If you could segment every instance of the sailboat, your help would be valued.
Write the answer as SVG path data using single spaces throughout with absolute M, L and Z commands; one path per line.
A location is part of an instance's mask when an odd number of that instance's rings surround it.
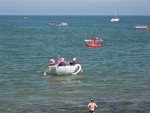
M 121 19 L 118 18 L 119 13 L 118 8 L 118 4 L 116 0 L 117 7 L 116 10 L 117 11 L 116 15 L 117 16 L 113 18 L 109 21 L 113 22 L 117 22 Z

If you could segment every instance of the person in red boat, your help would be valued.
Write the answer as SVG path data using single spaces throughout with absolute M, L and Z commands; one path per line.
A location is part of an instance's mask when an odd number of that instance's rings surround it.
M 93 36 L 91 38 L 92 42 L 94 40 L 96 40 L 96 38 L 97 37 Z
M 104 41 L 102 39 L 94 36 L 90 39 L 92 40 L 91 44 L 94 45 L 94 44 L 98 44 L 101 43 L 97 41 Z
M 98 43 L 95 41 L 97 41 L 97 37 L 93 36 L 91 39 L 92 42 L 91 43 L 93 46 Z

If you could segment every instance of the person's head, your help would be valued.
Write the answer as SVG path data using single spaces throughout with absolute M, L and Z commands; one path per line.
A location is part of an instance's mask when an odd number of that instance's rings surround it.
M 72 61 L 76 61 L 76 58 L 73 58 Z
M 54 64 L 55 62 L 55 60 L 54 59 L 50 59 L 50 64 Z
M 91 99 L 91 102 L 94 102 L 94 99 Z
M 59 62 L 64 62 L 64 58 L 60 58 Z

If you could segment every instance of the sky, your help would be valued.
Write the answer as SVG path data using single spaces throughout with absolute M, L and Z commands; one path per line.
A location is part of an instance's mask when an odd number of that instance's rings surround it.
M 150 0 L 117 0 L 117 3 L 115 2 L 116 0 L 0 0 L 0 15 L 116 15 L 116 8 L 118 3 L 119 15 L 150 15 Z

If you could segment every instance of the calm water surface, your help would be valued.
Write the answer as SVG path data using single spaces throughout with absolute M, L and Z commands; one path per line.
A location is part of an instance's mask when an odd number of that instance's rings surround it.
M 86 107 L 91 98 L 94 98 L 98 106 L 96 113 L 148 113 L 150 110 L 150 46 L 150 30 L 133 30 L 132 26 L 142 24 L 150 26 L 150 16 L 130 17 L 126 16 L 120 17 L 121 21 L 118 23 L 111 23 L 110 21 L 111 17 L 107 16 L 0 16 L 0 91 L 0 112 L 5 113 L 80 113 L 88 113 L 87 107 Z M 57 59 L 59 55 L 69 61 L 74 57 L 77 57 L 77 62 L 81 64 L 84 72 L 74 76 L 73 75 L 67 76 L 55 76 L 50 74 L 46 76 L 42 75 L 49 63 L 49 59 L 52 58 Z M 99 48 L 87 48 L 85 45 L 84 40 L 94 35 L 103 38 L 103 46 Z M 57 24 L 63 21 L 68 23 L 68 26 L 49 26 L 48 23 L 52 21 Z

